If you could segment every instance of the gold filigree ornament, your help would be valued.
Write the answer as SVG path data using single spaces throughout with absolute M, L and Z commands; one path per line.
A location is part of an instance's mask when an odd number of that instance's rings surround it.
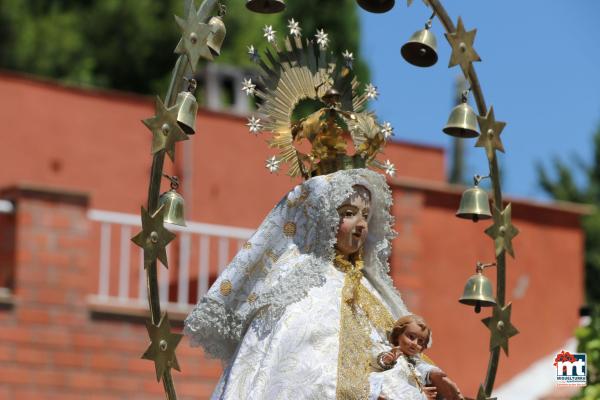
M 296 233 L 296 224 L 292 222 L 286 222 L 283 228 L 283 232 L 286 236 L 291 237 L 293 237 Z
M 252 115 L 248 124 L 250 132 L 256 134 L 260 130 L 272 133 L 269 146 L 279 150 L 279 154 L 268 159 L 266 165 L 271 172 L 278 171 L 281 163 L 288 164 L 288 176 L 301 176 L 306 179 L 316 175 L 322 175 L 344 169 L 374 167 L 382 169 L 389 173 L 394 171 L 375 158 L 381 151 L 391 128 L 378 123 L 374 114 L 365 109 L 366 104 L 373 96 L 374 85 L 369 84 L 361 88 L 347 60 L 338 64 L 321 39 L 327 35 L 321 30 L 313 40 L 302 38 L 298 29 L 284 39 L 284 46 L 278 46 L 275 39 L 268 42 L 268 47 L 261 58 L 251 45 L 251 58 L 260 66 L 260 73 L 255 82 L 247 78 L 242 89 L 249 95 L 255 95 L 260 101 L 256 115 Z
M 221 294 L 224 296 L 228 296 L 231 292 L 233 287 L 231 281 L 227 280 L 224 280 L 221 284 L 219 289 Z

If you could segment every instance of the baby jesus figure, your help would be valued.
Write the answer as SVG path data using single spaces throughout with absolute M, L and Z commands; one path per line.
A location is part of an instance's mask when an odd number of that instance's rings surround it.
M 443 371 L 436 367 L 425 376 L 419 369 L 422 364 L 421 353 L 427 346 L 430 339 L 431 331 L 422 318 L 416 315 L 406 315 L 396 321 L 390 336 L 390 343 L 393 347 L 378 354 L 377 359 L 377 365 L 385 371 L 371 373 L 369 378 L 370 388 L 369 400 L 395 400 L 399 399 L 406 400 L 436 400 L 438 393 L 446 399 L 464 399 L 456 385 L 446 375 Z

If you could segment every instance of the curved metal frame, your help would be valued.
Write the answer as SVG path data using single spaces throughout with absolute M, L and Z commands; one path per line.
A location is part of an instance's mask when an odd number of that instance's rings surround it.
M 157 211 L 160 192 L 160 185 L 163 172 L 163 168 L 165 156 L 165 151 L 164 149 L 154 154 L 150 175 L 147 204 L 149 214 L 152 215 Z M 159 296 L 157 270 L 157 262 L 155 259 L 146 269 L 148 301 L 151 314 L 151 321 L 154 326 L 158 325 L 161 317 L 160 300 Z M 175 103 L 178 91 L 182 88 L 184 81 L 183 77 L 190 71 L 188 59 L 187 55 L 183 54 L 178 57 L 173 70 L 171 79 L 164 103 L 166 107 L 172 107 Z M 162 376 L 163 385 L 167 400 L 176 400 L 177 398 L 170 368 L 166 368 Z M 216 5 L 218 0 L 204 0 L 198 10 L 198 15 L 201 21 L 206 22 Z
M 505 304 L 506 272 L 506 254 L 504 249 L 496 256 L 497 278 L 497 283 L 496 292 L 497 304 L 502 308 Z M 492 183 L 494 204 L 498 207 L 502 207 L 502 195 L 499 174 L 499 169 L 495 150 L 488 159 L 489 167 L 489 173 Z M 472 62 L 469 67 L 468 79 L 475 99 L 479 115 L 485 116 L 488 112 L 480 83 Z M 500 347 L 497 347 L 490 351 L 490 355 L 484 387 L 485 392 L 489 397 L 493 389 L 499 363 Z M 428 0 L 431 6 L 440 20 L 447 33 L 454 33 L 456 29 L 452 21 L 439 0 Z
M 149 213 L 153 215 L 157 210 L 160 191 L 160 186 L 164 163 L 165 153 L 164 149 L 154 155 L 151 170 L 147 204 Z M 147 275 L 148 302 L 151 314 L 151 323 L 158 326 L 161 316 L 157 274 L 157 263 L 155 259 L 146 269 Z M 175 104 L 176 95 L 183 85 L 183 78 L 190 70 L 187 57 L 184 53 L 177 59 L 164 103 L 167 108 Z M 506 266 L 505 250 L 503 250 L 496 256 L 497 272 L 497 301 L 499 306 L 505 306 Z M 468 77 L 478 110 L 479 115 L 487 115 L 487 110 L 482 90 L 474 67 L 470 63 Z M 493 201 L 499 208 L 502 204 L 502 196 L 499 177 L 499 168 L 494 150 L 488 158 L 493 190 Z M 486 395 L 491 395 L 498 367 L 500 352 L 500 346 L 490 351 L 490 356 L 484 387 Z M 441 22 L 446 32 L 451 33 L 455 32 L 456 28 L 439 0 L 427 0 Z M 170 368 L 166 368 L 162 376 L 163 385 L 167 399 L 173 400 L 177 399 Z M 217 0 L 203 0 L 198 12 L 201 21 L 206 22 L 217 4 Z

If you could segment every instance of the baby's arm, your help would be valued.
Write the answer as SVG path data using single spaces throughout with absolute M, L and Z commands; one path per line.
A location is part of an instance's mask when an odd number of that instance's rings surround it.
M 436 388 L 432 386 L 427 386 L 423 388 L 423 392 L 424 394 L 428 400 L 436 400 L 437 394 Z
M 442 370 L 438 370 L 436 371 L 431 371 L 429 378 L 431 382 L 437 389 L 444 399 L 449 400 L 464 400 L 464 398 L 456 384 L 451 380 L 447 376 Z
M 447 400 L 465 400 L 456 384 L 451 380 L 447 376 L 442 370 L 418 358 L 415 367 L 425 378 L 426 383 L 434 386 L 442 397 Z

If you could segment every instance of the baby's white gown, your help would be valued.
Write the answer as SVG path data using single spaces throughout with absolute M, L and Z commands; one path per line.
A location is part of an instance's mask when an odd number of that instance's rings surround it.
M 379 396 L 383 396 L 387 400 L 425 400 L 427 399 L 424 393 L 420 391 L 407 361 L 405 357 L 399 357 L 394 367 L 386 371 L 380 372 L 374 372 L 369 375 L 370 391 L 369 400 L 377 400 Z M 425 381 L 417 367 L 416 375 L 416 379 L 420 379 L 423 385 Z

